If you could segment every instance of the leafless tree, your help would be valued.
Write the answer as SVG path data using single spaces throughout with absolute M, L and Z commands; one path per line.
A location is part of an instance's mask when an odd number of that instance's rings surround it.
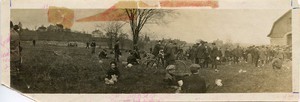
M 161 9 L 125 9 L 125 11 L 129 19 L 129 23 L 131 28 L 133 39 L 133 45 L 137 45 L 137 44 L 139 40 L 139 36 L 142 29 L 146 23 L 157 23 L 155 24 L 162 23 L 168 23 L 167 20 L 162 19 L 167 15 L 170 15 L 177 14 L 173 11 L 175 10 Z
M 105 31 L 106 33 L 107 38 L 109 38 L 109 43 L 108 41 L 109 47 L 110 48 L 112 48 L 113 43 L 116 39 L 117 41 L 118 35 L 119 34 L 123 33 L 122 32 L 122 27 L 127 23 L 123 22 L 115 21 L 110 21 L 112 22 L 107 22 L 103 24 L 99 25 L 95 25 Z

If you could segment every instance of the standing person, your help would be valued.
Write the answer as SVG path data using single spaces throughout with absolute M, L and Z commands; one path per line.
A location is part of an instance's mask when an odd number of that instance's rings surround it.
M 253 62 L 255 65 L 255 67 L 260 67 L 258 66 L 259 58 L 259 51 L 258 47 L 255 47 L 253 50 Z
M 21 66 L 21 51 L 20 40 L 20 36 L 16 28 L 15 29 L 12 22 L 10 22 L 10 56 L 11 70 L 12 73 L 10 74 L 13 75 L 13 76 L 17 74 L 17 71 L 18 73 Z M 14 83 L 13 81 L 12 83 Z
M 190 45 L 189 47 L 185 52 L 185 56 L 186 54 L 187 59 L 191 60 L 190 55 L 192 48 Z
M 236 48 L 232 50 L 233 62 L 235 64 L 239 63 L 238 62 L 238 57 L 237 53 L 238 55 L 237 48 Z
M 193 63 L 198 63 L 196 59 L 197 57 L 196 58 L 197 50 L 197 49 L 199 45 L 198 44 L 194 44 L 192 47 L 192 48 L 190 52 L 190 58 Z
M 134 57 L 139 60 L 141 59 L 138 47 L 135 45 L 133 52 Z M 120 53 L 120 55 L 121 55 L 121 54 Z
M 245 63 L 249 63 L 247 61 L 248 58 L 246 57 L 248 57 L 247 54 L 247 51 L 244 47 L 242 50 L 243 61 L 244 59 Z
M 201 43 L 199 47 L 198 47 L 196 52 L 198 53 L 196 53 L 197 57 L 196 55 L 197 59 L 197 63 L 195 64 L 198 64 L 202 67 L 200 68 L 204 68 L 205 53 L 205 50 L 204 41 L 201 41 Z
M 221 63 L 225 62 L 226 61 L 225 57 L 225 53 L 226 49 L 223 47 L 222 46 L 220 50 L 222 55 L 221 58 Z
M 86 42 L 86 49 L 88 49 L 90 45 L 90 43 L 88 42 Z
M 240 62 L 240 57 L 241 59 L 242 53 L 241 49 L 238 45 L 237 48 L 236 47 L 233 51 L 234 55 L 233 53 L 234 59 L 234 63 L 237 64 Z
M 243 53 L 243 51 L 241 47 L 239 45 L 237 48 L 237 61 L 238 63 L 242 61 Z
M 119 57 L 121 54 L 121 52 L 119 46 L 119 40 L 116 40 L 116 45 L 115 43 L 114 47 L 115 61 L 118 62 L 119 61 Z
M 222 55 L 221 51 L 215 46 L 214 45 L 211 55 L 212 65 L 212 69 L 213 67 L 216 71 L 217 70 L 217 66 L 218 62 L 220 59 L 220 58 Z
M 203 65 L 204 63 L 204 68 L 208 68 L 208 65 L 211 59 L 211 49 L 208 45 L 207 47 L 207 43 L 206 42 L 204 46 L 205 46 L 204 56 L 204 60 Z M 213 46 L 216 47 L 214 43 L 213 42 Z
M 225 57 L 226 63 L 227 61 L 230 65 L 230 56 L 231 56 L 230 52 L 228 48 L 226 48 L 225 53 Z
M 262 46 L 259 51 L 259 55 L 260 59 L 259 57 L 261 65 L 262 66 L 264 66 L 266 62 L 267 58 L 266 51 L 264 47 L 265 46 Z
M 252 63 L 252 58 L 253 56 L 251 51 L 252 47 L 250 47 L 248 48 L 246 54 L 247 52 L 247 63 Z
M 94 39 L 91 44 L 92 50 L 92 54 L 96 53 L 95 52 L 96 44 Z
M 206 93 L 207 89 L 205 79 L 203 77 L 199 76 L 199 69 L 195 67 L 191 67 L 190 70 L 192 74 L 188 77 L 184 79 L 183 80 L 182 91 L 184 93 Z
M 166 54 L 165 52 L 166 66 L 176 63 L 175 62 L 175 52 L 176 48 L 174 47 L 176 47 L 174 43 L 170 42 L 168 42 L 170 43 L 166 45 L 166 51 L 165 49 Z
M 153 52 L 150 52 L 156 57 L 157 57 L 159 53 L 159 52 L 161 49 L 161 41 L 158 41 L 156 45 L 154 47 Z
M 36 44 L 36 41 L 35 40 L 31 41 L 33 42 L 33 46 L 37 45 Z

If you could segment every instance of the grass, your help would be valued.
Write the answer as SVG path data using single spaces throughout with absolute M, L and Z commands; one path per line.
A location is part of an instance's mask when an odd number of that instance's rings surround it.
M 120 62 L 118 66 L 121 73 L 121 77 L 116 85 L 104 85 L 104 76 L 109 65 L 110 60 L 104 60 L 104 63 L 100 64 L 96 54 L 91 54 L 91 49 L 71 47 L 64 47 L 45 45 L 38 45 L 34 47 L 29 43 L 23 42 L 22 45 L 23 49 L 22 53 L 23 57 L 23 63 L 19 75 L 11 78 L 11 86 L 20 91 L 26 93 L 173 93 L 175 90 L 167 88 L 163 80 L 165 74 L 164 69 L 146 69 L 141 66 L 135 66 L 129 69 L 124 67 Z M 215 72 L 212 68 L 204 69 L 200 69 L 200 75 L 204 77 L 209 85 L 208 93 L 230 93 L 265 92 L 292 92 L 292 79 L 291 62 L 286 62 L 285 66 L 290 66 L 290 70 L 286 67 L 280 70 L 273 70 L 269 65 L 260 68 L 256 68 L 251 64 L 242 63 L 233 65 L 219 65 L 220 72 Z M 214 84 L 215 79 L 221 79 L 224 86 L 219 87 Z M 123 53 L 121 60 L 124 61 L 127 55 Z M 248 71 L 244 73 L 237 73 L 241 69 Z M 96 53 L 101 50 L 96 49 Z M 54 54 L 55 51 L 58 55 Z M 114 55 L 108 55 L 112 57 Z

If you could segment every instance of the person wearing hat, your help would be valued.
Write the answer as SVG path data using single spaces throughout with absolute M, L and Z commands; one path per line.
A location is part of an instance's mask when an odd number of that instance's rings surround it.
M 14 26 L 12 21 L 10 21 L 10 58 L 11 70 L 12 74 L 11 72 L 12 77 L 16 75 L 18 73 L 21 66 L 22 61 L 21 50 L 22 52 L 22 47 L 20 45 L 20 36 L 17 30 Z M 14 79 L 13 82 L 11 83 L 14 83 Z
M 150 52 L 156 57 L 157 57 L 159 53 L 159 52 L 161 49 L 161 41 L 158 41 L 156 45 L 154 47 L 153 52 Z
M 174 88 L 177 90 L 175 91 L 180 91 L 181 89 L 182 84 L 183 86 L 183 76 L 182 76 L 175 74 L 176 70 L 176 66 L 174 65 L 168 65 L 166 68 L 166 74 L 164 80 L 167 84 L 169 86 L 172 88 Z
M 181 89 L 183 93 L 206 93 L 207 89 L 205 79 L 200 76 L 199 75 L 199 69 L 200 65 L 199 67 L 195 67 L 191 66 L 190 69 L 190 70 L 192 74 L 188 77 L 183 80 L 184 84 L 183 84 Z

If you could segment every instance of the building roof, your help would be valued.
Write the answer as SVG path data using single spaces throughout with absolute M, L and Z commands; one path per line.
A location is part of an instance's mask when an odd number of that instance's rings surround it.
M 278 22 L 283 19 L 283 18 L 289 14 L 291 14 L 291 10 L 288 11 L 274 22 L 272 28 L 270 32 L 267 36 L 268 37 L 276 37 L 274 38 L 278 37 L 282 37 L 285 35 L 279 35 L 277 34 L 276 36 L 273 32 L 274 28 L 277 23 Z

